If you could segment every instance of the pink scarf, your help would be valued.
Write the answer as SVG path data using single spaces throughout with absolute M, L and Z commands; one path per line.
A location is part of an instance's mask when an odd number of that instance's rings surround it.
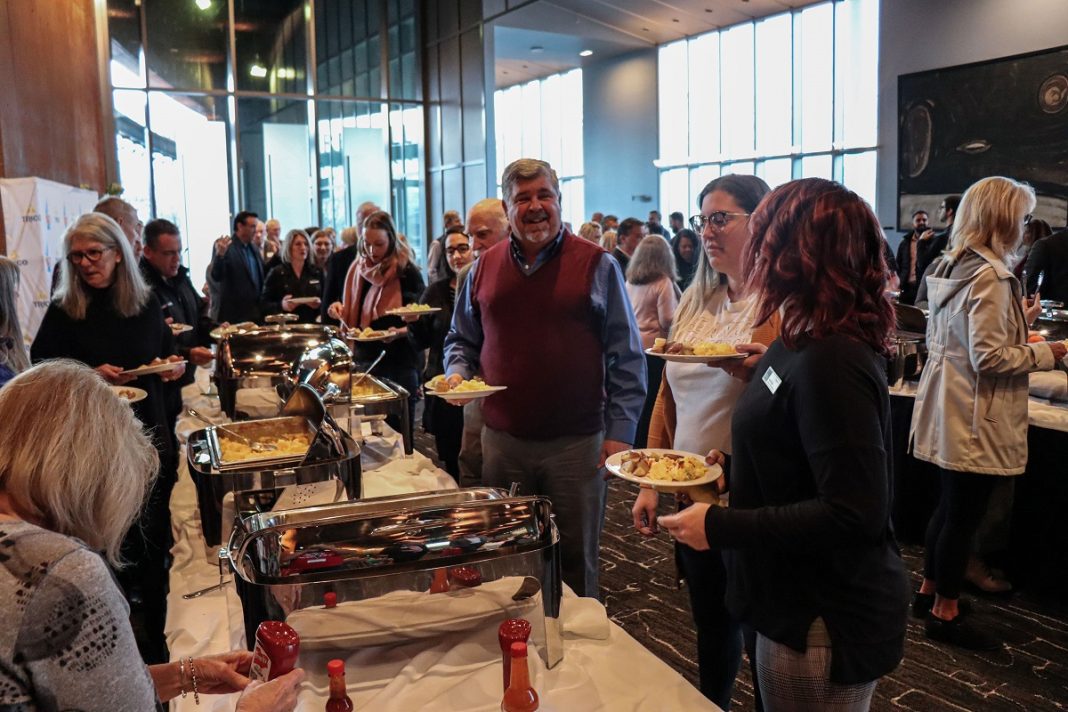
M 388 310 L 402 307 L 402 298 L 396 260 L 388 258 L 375 265 L 370 264 L 367 258 L 361 255 L 354 261 L 347 274 L 344 292 L 342 313 L 346 323 L 353 327 L 366 328 L 370 326 L 372 321 L 385 315 Z M 365 279 L 369 284 L 366 294 L 360 299 L 360 290 Z

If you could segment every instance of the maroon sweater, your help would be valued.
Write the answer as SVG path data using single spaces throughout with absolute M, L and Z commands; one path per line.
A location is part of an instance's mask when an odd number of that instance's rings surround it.
M 471 300 L 480 313 L 484 340 L 479 360 L 486 383 L 509 387 L 482 402 L 482 413 L 487 426 L 525 439 L 544 440 L 565 436 L 594 434 L 604 429 L 605 381 L 603 342 L 590 297 L 595 268 L 605 253 L 599 246 L 565 233 L 559 252 L 527 277 L 516 263 L 508 240 L 483 253 L 471 287 Z

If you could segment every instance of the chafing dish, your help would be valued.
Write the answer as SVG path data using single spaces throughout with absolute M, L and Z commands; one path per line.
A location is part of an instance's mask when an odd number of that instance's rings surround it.
M 1041 313 L 1034 324 L 1033 329 L 1039 333 L 1047 341 L 1061 340 L 1068 339 L 1068 310 L 1053 308 L 1046 308 Z
M 232 423 L 227 426 L 251 437 L 269 437 L 301 432 L 309 436 L 311 446 L 300 456 L 274 455 L 268 451 L 248 460 L 230 462 L 221 458 L 216 428 L 211 427 L 191 433 L 188 441 L 187 455 L 190 474 L 196 487 L 203 531 L 208 548 L 214 550 L 222 542 L 224 503 L 227 493 L 233 493 L 234 499 L 246 502 L 246 506 L 237 505 L 238 513 L 270 506 L 284 487 L 333 480 L 344 482 L 349 498 L 360 498 L 362 486 L 359 445 L 327 415 L 317 395 L 308 387 L 298 387 L 283 408 L 283 417 Z M 239 493 L 256 493 L 252 498 L 239 498 Z
M 900 388 L 905 381 L 918 380 L 926 361 L 926 353 L 925 338 L 923 334 L 898 330 L 892 340 L 894 351 L 891 358 L 888 362 L 888 382 L 891 388 Z
M 236 394 L 240 388 L 269 388 L 289 383 L 289 375 L 295 361 L 309 349 L 329 341 L 338 334 L 334 327 L 310 324 L 294 324 L 282 327 L 262 327 L 246 332 L 231 334 L 222 338 L 219 344 L 214 377 L 218 388 L 221 408 L 231 419 L 237 419 Z
M 472 628 L 494 627 L 507 617 L 526 617 L 533 625 L 532 637 L 549 668 L 561 660 L 559 536 L 552 518 L 550 501 L 542 497 L 510 497 L 507 492 L 490 487 L 396 496 L 257 514 L 237 522 L 223 556 L 234 572 L 249 642 L 262 620 L 285 620 L 302 634 L 302 647 L 347 648 L 384 644 Z M 324 595 L 335 593 L 338 606 L 326 609 Z M 451 580 L 452 590 L 439 593 L 445 586 Z

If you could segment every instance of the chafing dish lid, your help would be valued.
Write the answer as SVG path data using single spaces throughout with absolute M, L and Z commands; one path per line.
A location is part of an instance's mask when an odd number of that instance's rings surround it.
M 228 335 L 219 342 L 218 365 L 221 375 L 232 377 L 260 375 L 270 376 L 289 373 L 295 360 L 310 348 L 329 341 L 337 334 L 333 327 L 311 324 L 294 324 L 283 329 L 266 327 L 249 332 Z

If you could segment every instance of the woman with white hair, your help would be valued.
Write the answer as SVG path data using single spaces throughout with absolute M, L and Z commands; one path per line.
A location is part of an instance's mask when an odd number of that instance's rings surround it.
M 241 712 L 287 712 L 295 706 L 295 689 L 304 675 L 299 669 L 264 685 L 247 679 L 252 654 L 245 651 L 147 666 L 139 658 L 126 604 L 103 560 L 122 567 L 121 544 L 152 484 L 159 460 L 153 444 L 130 408 L 89 367 L 71 360 L 53 360 L 24 371 L 0 391 L 0 526 L 0 611 L 5 623 L 0 629 L 0 710 L 152 710 L 178 695 L 243 692 L 235 708 Z
M 15 261 L 0 255 L 0 386 L 28 367 L 29 363 L 17 314 L 17 296 L 19 277 L 18 267 Z
M 1004 177 L 988 177 L 968 188 L 956 212 L 949 251 L 927 279 L 930 314 L 927 328 L 928 360 L 919 382 L 910 435 L 913 456 L 940 467 L 941 499 L 926 531 L 924 581 L 913 602 L 913 615 L 926 619 L 925 630 L 929 638 L 968 649 L 989 650 L 1000 648 L 1001 643 L 961 614 L 960 591 L 975 532 L 987 508 L 993 488 L 1003 477 L 1023 474 L 1027 460 L 1028 373 L 1052 369 L 1068 352 L 1064 342 L 1027 343 L 1029 323 L 1024 311 L 1021 286 L 1008 264 L 1023 239 L 1024 226 L 1037 201 L 1032 187 Z
M 323 273 L 316 265 L 312 257 L 310 240 L 304 230 L 294 229 L 287 233 L 280 253 L 282 263 L 270 270 L 266 276 L 261 299 L 264 314 L 295 313 L 300 323 L 314 323 L 319 315 L 323 281 Z
M 54 358 L 72 358 L 89 366 L 111 385 L 129 384 L 145 391 L 146 397 L 132 405 L 135 414 L 147 428 L 160 455 L 160 473 L 139 522 L 125 542 L 124 554 L 134 565 L 119 575 L 129 596 L 142 599 L 145 619 L 143 649 L 147 663 L 168 659 L 163 634 L 166 606 L 166 558 L 171 542 L 168 501 L 177 473 L 177 447 L 167 410 L 167 383 L 183 376 L 185 365 L 175 353 L 175 341 L 163 317 L 161 305 L 143 280 L 129 242 L 115 221 L 101 213 L 89 213 L 78 218 L 65 234 L 62 245 L 63 267 L 60 283 L 30 350 L 33 362 Z M 134 376 L 127 370 L 163 361 L 177 361 L 173 368 L 158 374 Z

